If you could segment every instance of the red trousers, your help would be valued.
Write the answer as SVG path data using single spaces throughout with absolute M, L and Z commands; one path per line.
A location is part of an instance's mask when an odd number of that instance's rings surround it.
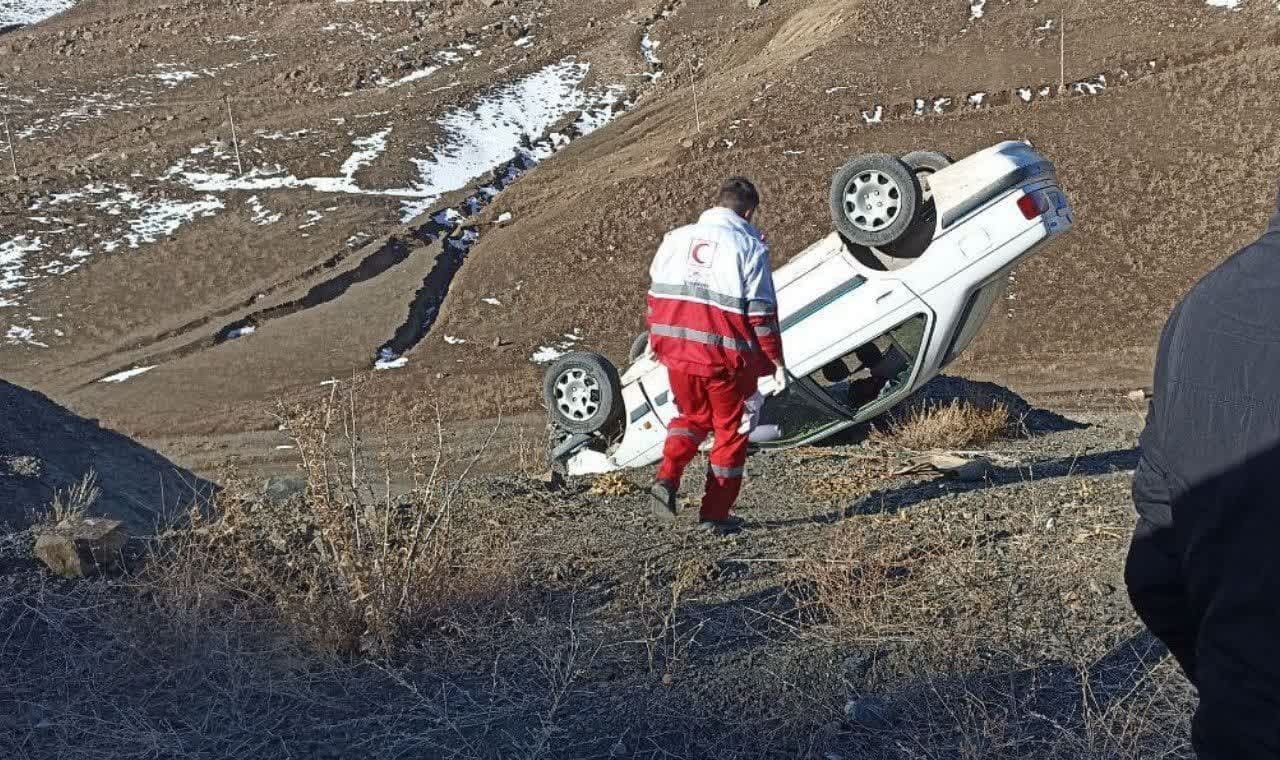
M 715 433 L 707 475 L 705 493 L 701 505 L 700 518 L 706 520 L 723 520 L 728 518 L 740 492 L 746 464 L 749 436 L 740 432 L 747 400 L 756 392 L 758 378 L 749 373 L 713 378 L 694 376 L 669 369 L 670 384 L 680 415 L 670 424 L 664 450 L 664 458 L 657 475 L 658 479 L 678 485 L 686 468 L 697 455 L 699 447 L 710 433 Z

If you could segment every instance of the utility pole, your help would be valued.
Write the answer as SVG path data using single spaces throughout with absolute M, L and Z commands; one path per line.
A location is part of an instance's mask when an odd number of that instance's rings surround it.
M 8 112 L 6 109 L 3 113 L 3 117 L 6 140 L 9 154 L 12 172 L 12 176 L 15 181 L 20 179 L 17 165 L 15 148 L 10 127 Z
M 230 96 L 224 96 L 224 100 L 230 125 L 237 166 L 238 176 L 243 176 L 243 169 L 240 148 L 238 142 L 238 137 L 230 100 Z
M 1060 19 L 1060 84 L 1059 93 L 1062 94 L 1066 92 L 1065 73 L 1065 10 L 1063 10 Z
M 692 75 L 691 85 L 695 110 L 696 130 L 699 135 L 701 132 L 701 128 L 700 111 L 697 92 L 697 80 L 700 69 L 700 63 L 695 56 L 691 65 Z

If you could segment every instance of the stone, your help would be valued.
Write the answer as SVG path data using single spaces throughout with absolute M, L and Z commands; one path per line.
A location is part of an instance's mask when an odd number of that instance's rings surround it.
M 892 473 L 894 477 L 925 473 L 938 473 L 967 482 L 982 481 L 993 472 L 994 466 L 991 460 L 982 456 L 972 458 L 946 454 L 932 454 L 913 458 L 906 461 L 901 468 Z
M 875 661 L 875 657 L 873 653 L 867 652 L 858 652 L 843 659 L 842 664 L 846 678 L 855 681 L 862 681 L 870 671 Z
M 844 710 L 847 721 L 852 725 L 872 730 L 884 730 L 890 728 L 896 720 L 896 712 L 892 706 L 882 698 L 874 696 L 866 696 L 850 700 L 846 705 Z
M 272 476 L 266 482 L 263 489 L 263 497 L 270 502 L 278 504 L 286 502 L 305 493 L 306 485 L 306 479 L 295 476 Z
M 543 473 L 539 478 L 540 484 L 549 492 L 556 492 L 563 488 L 566 482 L 563 473 L 556 469 L 552 468 Z
M 52 528 L 46 529 L 38 533 L 34 553 L 52 572 L 65 578 L 85 578 L 93 576 L 117 562 L 128 538 L 121 521 L 102 518 L 68 518 Z

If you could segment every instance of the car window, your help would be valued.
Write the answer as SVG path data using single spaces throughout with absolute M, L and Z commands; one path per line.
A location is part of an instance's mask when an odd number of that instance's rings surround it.
M 854 414 L 879 401 L 894 396 L 909 385 L 921 355 L 927 324 L 925 315 L 917 315 L 850 353 L 828 364 L 812 376 L 826 392 Z
M 820 438 L 886 408 L 908 391 L 922 356 L 929 324 L 925 314 L 919 314 L 793 384 L 787 392 L 766 402 L 760 424 L 778 425 L 783 436 L 772 445 L 787 446 Z

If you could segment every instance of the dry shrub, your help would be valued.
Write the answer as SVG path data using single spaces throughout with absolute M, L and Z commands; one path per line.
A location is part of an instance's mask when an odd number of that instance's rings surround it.
M 859 459 L 849 463 L 841 462 L 839 466 L 822 468 L 808 478 L 804 488 L 805 495 L 816 502 L 855 500 L 874 490 L 889 478 L 889 471 L 884 460 L 866 459 Z
M 474 507 L 462 488 L 474 461 L 460 463 L 452 457 L 439 410 L 415 409 L 416 420 L 396 420 L 397 428 L 419 431 L 404 448 L 369 455 L 357 403 L 361 382 L 344 385 L 316 404 L 281 408 L 282 427 L 294 441 L 306 487 L 299 496 L 270 500 L 244 484 L 229 483 L 210 510 L 212 521 L 193 511 L 190 527 L 170 535 L 168 561 L 154 563 L 179 591 L 200 596 L 216 587 L 274 606 L 285 623 L 322 651 L 339 654 L 390 653 L 426 631 L 453 624 L 458 608 L 499 610 L 511 600 L 516 588 L 514 541 L 495 520 L 459 519 L 458 513 Z
M 843 525 L 828 546 L 799 565 L 798 579 L 814 590 L 815 617 L 829 624 L 834 634 L 849 641 L 907 643 L 918 655 L 938 655 L 938 661 L 926 663 L 936 672 L 979 665 L 995 650 L 1021 663 L 1051 656 L 1069 656 L 1087 638 L 1101 650 L 1114 641 L 1115 627 L 1107 625 L 1107 605 L 1080 602 L 1101 597 L 1127 611 L 1127 602 L 1116 585 L 1129 534 L 1129 514 L 1092 504 L 1103 488 L 1086 482 L 1064 486 L 1060 497 L 1045 505 L 1023 502 L 1024 487 L 1016 486 L 999 499 L 968 505 L 943 500 L 900 512 L 865 515 Z M 1122 503 L 1128 484 L 1124 477 L 1106 481 L 1105 488 L 1115 490 L 1106 503 Z M 1090 616 L 1099 616 L 1095 628 L 1090 626 Z
M 899 513 L 866 515 L 845 524 L 824 548 L 803 559 L 791 572 L 792 588 L 819 636 L 869 657 L 873 665 L 856 684 L 856 691 L 887 695 L 901 721 L 884 743 L 908 742 L 920 757 L 995 758 L 1135 758 L 1176 755 L 1184 745 L 1189 689 L 1169 661 L 1152 668 L 1161 656 L 1128 657 L 1126 647 L 1146 648 L 1120 581 L 1131 519 L 1125 506 L 1129 480 L 1124 475 L 1091 481 L 1064 482 L 1055 495 L 1017 484 L 996 499 L 940 500 Z
M 57 524 L 69 519 L 79 519 L 85 517 L 101 496 L 101 490 L 98 486 L 96 473 L 90 469 L 79 481 L 65 489 L 56 490 L 50 504 L 48 518 L 50 523 Z
M 625 496 L 639 492 L 639 488 L 631 482 L 621 473 L 608 473 L 595 479 L 589 493 L 594 496 Z
M 885 429 L 875 431 L 872 437 L 879 442 L 911 450 L 958 449 L 984 445 L 1010 436 L 1015 429 L 1015 421 L 1006 405 L 998 402 L 988 405 L 981 405 L 965 400 L 957 399 L 948 404 L 927 403 L 910 408 L 887 423 Z

